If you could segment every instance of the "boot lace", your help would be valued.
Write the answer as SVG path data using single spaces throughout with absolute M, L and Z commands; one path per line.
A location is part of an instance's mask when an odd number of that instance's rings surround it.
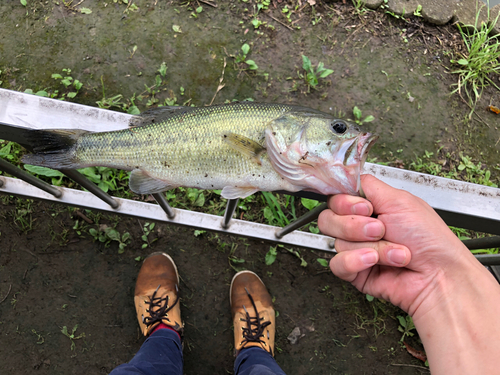
M 245 290 L 251 302 L 254 309 L 256 315 L 255 317 L 251 317 L 246 308 L 244 304 L 243 307 L 246 314 L 246 318 L 240 318 L 241 321 L 246 321 L 247 327 L 242 327 L 244 340 L 241 343 L 243 348 L 248 342 L 254 342 L 262 344 L 267 347 L 266 342 L 261 339 L 261 337 L 265 337 L 263 333 L 265 328 L 272 323 L 268 321 L 263 322 L 264 318 L 259 316 L 255 303 L 251 295 L 245 287 Z M 273 349 L 269 348 L 270 352 L 272 356 L 272 350 Z
M 150 301 L 145 301 L 145 303 L 149 305 L 149 309 L 146 309 L 150 316 L 142 317 L 143 322 L 148 328 L 152 325 L 165 319 L 170 323 L 170 320 L 167 313 L 177 304 L 179 299 L 178 293 L 173 304 L 169 306 L 169 296 L 163 297 L 157 297 L 156 295 L 161 285 L 159 285 L 153 294 L 150 298 Z M 176 291 L 178 291 L 178 288 L 176 284 Z

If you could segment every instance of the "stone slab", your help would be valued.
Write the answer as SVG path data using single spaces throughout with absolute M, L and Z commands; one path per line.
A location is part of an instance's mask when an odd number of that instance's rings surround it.
M 456 22 L 470 31 L 473 31 L 475 27 L 480 28 L 482 23 L 487 24 L 488 22 L 488 7 L 483 1 L 479 0 L 460 0 L 457 4 L 453 18 L 453 22 Z
M 500 14 L 500 4 L 499 4 L 495 6 L 490 10 L 490 22 L 491 22 L 495 21 L 496 17 Z M 500 18 L 499 16 L 497 23 L 493 26 L 492 30 L 492 34 L 495 35 L 500 35 Z
M 422 15 L 426 21 L 436 25 L 443 25 L 449 22 L 453 17 L 457 4 L 457 0 L 422 0 Z
M 385 5 L 387 6 L 386 10 L 393 13 L 397 15 L 403 16 L 412 15 L 417 8 L 419 4 L 421 4 L 423 0 L 388 0 Z

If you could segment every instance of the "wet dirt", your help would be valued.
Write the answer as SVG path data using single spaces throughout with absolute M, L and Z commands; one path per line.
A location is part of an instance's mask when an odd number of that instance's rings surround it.
M 156 251 L 165 251 L 175 259 L 181 278 L 181 309 L 185 327 L 184 353 L 186 374 L 217 374 L 232 373 L 233 359 L 233 338 L 229 299 L 229 285 L 235 271 L 231 265 L 250 269 L 260 275 L 271 293 L 277 313 L 276 359 L 286 373 L 294 374 L 419 374 L 419 370 L 405 365 L 422 366 L 422 362 L 413 358 L 401 346 L 396 316 L 405 314 L 389 304 L 378 301 L 370 302 L 349 284 L 338 279 L 315 260 L 326 256 L 322 253 L 297 249 L 308 264 L 305 268 L 296 256 L 279 247 L 276 261 L 270 267 L 263 262 L 271 244 L 206 232 L 196 237 L 193 229 L 158 224 L 149 236 L 150 247 L 141 250 L 144 221 L 135 219 L 82 212 L 98 225 L 115 226 L 121 235 L 128 230 L 132 240 L 120 256 L 116 242 L 108 247 L 94 241 L 88 233 L 89 225 L 82 226 L 82 220 L 71 208 L 38 202 L 22 207 L 4 199 L 2 206 L 0 270 L 0 331 L 2 372 L 20 374 L 107 374 L 117 365 L 131 359 L 144 340 L 139 332 L 133 301 L 135 282 L 141 262 L 134 259 Z M 26 209 L 34 230 L 21 232 L 13 220 L 20 209 Z M 293 346 L 286 338 L 298 326 L 305 335 Z M 74 341 L 62 333 L 63 326 L 71 333 L 75 325 Z M 245 263 L 231 263 L 229 255 L 242 259 Z M 79 229 L 73 229 L 78 219 Z M 411 345 L 419 346 L 415 339 Z
M 0 3 L 0 79 L 2 88 L 22 91 L 26 89 L 68 92 L 52 75 L 70 67 L 72 76 L 84 85 L 73 101 L 96 106 L 95 101 L 121 94 L 126 101 L 136 95 L 135 103 L 143 111 L 163 60 L 168 68 L 164 82 L 154 95 L 160 104 L 173 100 L 178 104 L 202 105 L 249 98 L 267 102 L 290 102 L 353 118 L 352 109 L 356 106 L 376 120 L 362 126 L 381 135 L 370 156 L 398 165 L 408 163 L 414 155 L 442 148 L 456 157 L 463 151 L 492 168 L 498 165 L 500 117 L 484 110 L 489 103 L 500 103 L 500 94 L 487 88 L 478 112 L 485 122 L 464 122 L 470 109 L 448 88 L 456 79 L 445 69 L 452 49 L 460 45 L 459 36 L 451 26 L 432 28 L 413 18 L 407 22 L 376 13 L 357 15 L 351 6 L 333 3 L 295 8 L 296 2 L 271 2 L 272 18 L 260 12 L 256 17 L 256 2 L 220 1 L 216 9 L 205 2 L 182 2 L 135 1 L 137 12 L 121 2 L 84 0 L 78 7 L 65 6 L 63 1 L 32 1 L 25 8 L 16 0 L 7 0 Z M 263 261 L 272 244 L 209 233 L 196 236 L 194 230 L 158 224 L 150 235 L 151 245 L 141 250 L 144 221 L 84 212 L 93 224 L 84 224 L 71 208 L 3 197 L 0 214 L 0 362 L 5 373 L 32 374 L 108 373 L 118 364 L 129 361 L 144 340 L 138 330 L 133 303 L 134 284 L 141 262 L 137 259 L 155 251 L 166 251 L 175 259 L 181 276 L 182 312 L 186 325 L 184 349 L 186 374 L 232 373 L 232 325 L 229 307 L 229 284 L 237 266 L 253 270 L 262 277 L 275 301 L 277 313 L 277 361 L 289 374 L 413 374 L 426 372 L 422 362 L 410 356 L 400 342 L 397 315 L 406 315 L 396 308 L 381 301 L 370 302 L 349 284 L 338 280 L 315 260 L 329 257 L 323 253 L 298 249 L 309 265 L 301 268 L 299 258 L 279 247 L 276 262 L 268 267 Z M 108 247 L 93 239 L 88 230 L 102 225 L 115 226 L 120 233 L 129 232 L 132 240 L 120 255 L 116 243 Z M 315 67 L 321 62 L 335 73 L 320 81 L 317 89 L 308 88 L 303 77 L 302 55 L 308 56 Z M 260 69 L 254 72 L 235 60 L 245 42 L 251 46 L 247 59 L 253 59 Z M 307 332 L 294 346 L 286 338 L 298 326 Z M 417 349 L 423 349 L 414 336 L 406 340 Z M 70 334 L 77 324 L 72 340 L 61 332 L 65 326 Z M 239 264 L 230 261 L 232 255 L 246 262 Z M 255 18 L 263 23 L 256 29 L 251 22 Z M 81 12 L 82 6 L 93 11 L 89 15 Z M 288 21 L 285 6 L 293 10 Z

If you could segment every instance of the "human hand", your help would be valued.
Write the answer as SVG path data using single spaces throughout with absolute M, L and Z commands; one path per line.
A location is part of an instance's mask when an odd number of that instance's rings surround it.
M 443 279 L 452 275 L 459 277 L 461 272 L 472 264 L 475 268 L 477 262 L 468 250 L 427 203 L 407 192 L 393 188 L 372 176 L 363 174 L 361 181 L 367 199 L 346 195 L 331 196 L 328 201 L 329 210 L 323 211 L 318 220 L 319 229 L 325 234 L 336 238 L 335 247 L 338 254 L 330 261 L 330 268 L 335 275 L 351 283 L 362 292 L 384 299 L 400 307 L 413 316 L 425 300 L 425 310 L 432 308 L 432 304 L 442 297 L 435 286 Z M 378 218 L 370 217 L 374 211 Z

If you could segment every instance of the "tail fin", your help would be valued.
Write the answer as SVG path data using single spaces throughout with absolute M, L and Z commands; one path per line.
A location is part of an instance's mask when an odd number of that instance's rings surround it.
M 28 148 L 34 153 L 23 156 L 22 160 L 24 163 L 47 167 L 55 169 L 70 169 L 79 168 L 82 166 L 79 162 L 75 154 L 77 140 L 84 134 L 89 132 L 81 130 L 65 130 L 61 129 L 53 130 L 36 130 L 28 129 L 23 134 L 24 138 L 30 147 Z

